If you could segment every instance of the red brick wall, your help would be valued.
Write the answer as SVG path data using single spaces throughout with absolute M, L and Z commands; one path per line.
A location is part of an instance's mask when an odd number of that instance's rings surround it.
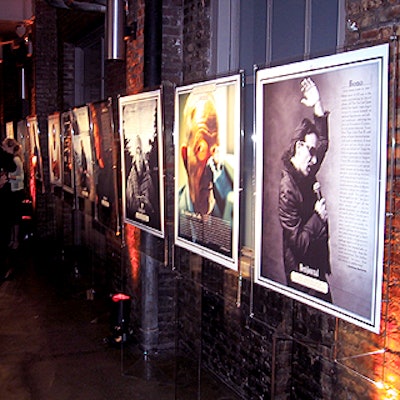
M 137 24 L 136 39 L 131 39 L 127 42 L 126 61 L 127 59 L 126 82 L 126 90 L 127 94 L 134 94 L 143 91 L 144 77 L 143 73 L 144 69 L 144 19 L 145 15 L 144 6 L 144 0 L 138 0 L 136 3 L 136 8 L 134 8 L 132 0 L 130 8 L 136 13 Z
M 176 0 L 163 2 L 163 21 L 162 66 L 161 65 L 162 80 L 171 82 L 177 84 L 181 83 L 183 75 L 183 42 L 182 38 L 183 30 L 183 0 Z

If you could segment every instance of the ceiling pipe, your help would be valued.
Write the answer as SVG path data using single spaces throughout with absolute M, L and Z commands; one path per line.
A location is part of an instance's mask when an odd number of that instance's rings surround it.
M 125 57 L 125 44 L 124 40 L 125 30 L 125 0 L 98 0 L 92 3 L 73 0 L 45 0 L 49 5 L 53 7 L 64 9 L 84 11 L 94 11 L 103 13 L 106 15 L 105 20 L 105 39 L 106 47 L 105 58 L 108 60 L 123 60 Z
M 53 7 L 65 9 L 69 9 L 69 8 L 65 3 L 63 0 L 46 0 L 46 1 L 49 5 Z
M 69 7 L 74 10 L 85 11 L 89 11 L 105 13 L 106 11 L 106 6 L 96 3 L 92 3 L 73 1 L 68 1 Z
M 78 1 L 70 0 L 45 0 L 49 5 L 53 7 L 72 10 L 85 11 L 91 11 L 105 13 L 106 11 L 106 0 L 99 0 L 91 3 L 87 2 Z
M 144 33 L 144 87 L 152 87 L 161 84 L 161 54 L 162 32 L 162 0 L 145 0 L 145 10 Z
M 125 8 L 125 4 L 124 0 L 108 0 L 107 4 L 106 23 L 105 29 L 106 31 L 106 56 L 105 54 L 107 60 L 123 60 L 125 57 L 124 26 L 125 26 L 124 16 Z

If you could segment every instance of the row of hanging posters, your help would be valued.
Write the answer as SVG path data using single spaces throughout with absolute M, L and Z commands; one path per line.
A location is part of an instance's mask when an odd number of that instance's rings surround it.
M 85 199 L 95 204 L 95 218 L 101 223 L 119 232 L 119 215 L 117 181 L 117 162 L 115 145 L 116 141 L 111 98 L 110 100 L 93 103 L 60 113 L 55 113 L 48 116 L 48 133 L 50 184 L 60 187 L 67 193 L 75 195 L 81 199 Z
M 259 69 L 255 71 L 256 131 L 254 136 L 256 164 L 254 243 L 255 253 L 255 282 L 369 330 L 379 333 L 381 304 L 385 213 L 388 71 L 388 45 L 382 45 L 277 67 Z M 175 244 L 234 270 L 238 270 L 241 143 L 242 74 L 175 88 L 175 125 L 174 129 L 175 193 L 175 204 Z M 99 210 L 96 217 L 107 226 L 107 211 L 117 203 L 116 144 L 110 100 L 49 116 L 49 155 L 51 183 L 96 203 Z M 122 187 L 122 221 L 164 238 L 164 190 L 162 89 L 118 98 Z M 307 86 L 314 94 L 316 88 L 325 113 L 317 118 L 305 93 Z

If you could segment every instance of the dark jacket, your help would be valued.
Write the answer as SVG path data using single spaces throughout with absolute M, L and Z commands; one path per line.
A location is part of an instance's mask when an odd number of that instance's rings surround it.
M 6 174 L 10 172 L 14 172 L 16 169 L 16 164 L 15 164 L 13 159 L 13 155 L 8 153 L 1 148 L 1 145 L 0 148 L 0 174 Z M 0 189 L 2 189 L 2 187 L 0 184 Z
M 0 145 L 0 168 L 5 171 L 8 172 L 13 172 L 16 170 L 16 166 L 13 159 L 14 158 L 13 154 L 10 154 L 3 150 Z
M 326 280 L 326 275 L 331 273 L 329 258 L 328 237 L 328 224 L 321 219 L 314 210 L 314 205 L 317 200 L 317 196 L 313 189 L 313 185 L 316 181 L 315 175 L 320 166 L 328 147 L 327 114 L 323 117 L 316 118 L 315 124 L 318 130 L 319 142 L 317 150 L 318 161 L 311 173 L 307 177 L 295 169 L 290 160 L 288 152 L 283 158 L 283 165 L 279 193 L 279 216 L 281 225 L 283 229 L 283 251 L 285 270 L 288 284 L 290 285 L 290 272 L 299 270 L 300 264 L 318 271 L 319 275 L 317 279 Z

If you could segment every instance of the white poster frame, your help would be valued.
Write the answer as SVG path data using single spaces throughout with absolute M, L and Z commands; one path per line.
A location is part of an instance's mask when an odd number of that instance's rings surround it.
M 150 91 L 119 97 L 118 102 L 121 152 L 122 186 L 122 219 L 124 223 L 130 224 L 161 238 L 165 236 L 164 221 L 164 194 L 163 129 L 163 113 L 161 88 Z M 145 160 L 146 176 L 142 187 L 144 191 L 139 194 L 134 193 L 136 184 L 128 187 L 128 181 L 133 179 L 134 165 L 127 165 L 127 158 L 133 158 L 136 140 L 141 142 L 141 153 Z M 138 201 L 138 208 L 133 200 L 127 201 L 128 191 L 134 196 L 142 197 L 143 201 Z M 150 193 L 154 194 L 148 198 Z
M 233 270 L 238 270 L 239 234 L 239 214 L 240 169 L 242 120 L 241 111 L 242 83 L 242 74 L 238 73 L 233 75 L 178 87 L 175 91 L 175 116 L 174 137 L 175 159 L 175 244 L 190 251 Z M 214 210 L 209 214 L 203 214 L 195 210 L 192 202 L 188 198 L 188 191 L 183 195 L 185 187 L 189 188 L 188 181 L 188 174 L 183 161 L 182 150 L 187 144 L 187 135 L 185 131 L 184 114 L 186 102 L 189 96 L 206 96 L 210 94 L 215 100 L 215 106 L 217 115 L 221 158 L 221 169 L 229 178 L 231 185 L 228 193 L 223 195 L 225 206 L 223 216 L 212 217 Z M 182 197 L 187 198 L 186 205 L 182 208 Z M 213 173 L 214 178 L 213 191 L 215 192 L 216 185 L 215 180 L 217 175 Z M 210 221 L 212 229 L 205 229 Z M 202 238 L 198 240 L 196 236 L 198 232 L 203 234 L 198 236 Z M 223 234 L 215 241 L 221 230 Z
M 62 167 L 61 148 L 60 125 L 60 114 L 58 111 L 48 115 L 48 146 L 49 162 L 50 184 L 60 187 L 62 186 Z M 59 172 L 57 177 L 57 168 Z
M 29 135 L 31 158 L 30 162 L 32 163 L 32 171 L 36 175 L 29 178 L 32 179 L 32 186 L 33 184 L 33 180 L 40 182 L 40 186 L 36 186 L 39 191 L 44 194 L 45 190 L 43 172 L 43 163 L 41 146 L 40 139 L 40 132 L 38 120 L 37 115 L 26 117 L 27 124 L 27 128 Z
M 255 223 L 255 282 L 311 306 L 373 332 L 379 334 L 382 292 L 387 169 L 388 67 L 389 45 L 386 44 L 282 66 L 256 70 L 256 203 L 255 218 L 260 224 Z M 302 94 L 299 85 L 304 78 L 310 78 L 317 84 L 323 104 L 329 111 L 329 146 L 317 176 L 322 186 L 322 196 L 326 190 L 326 205 L 328 212 L 331 274 L 327 278 L 332 296 L 330 301 L 324 300 L 319 294 L 325 290 L 326 283 L 307 275 L 309 271 L 303 268 L 303 273 L 298 272 L 302 263 L 297 259 L 298 270 L 289 274 L 284 269 L 283 229 L 278 215 L 281 215 L 282 182 L 279 170 L 283 164 L 273 152 L 283 155 L 283 139 L 287 144 L 289 135 L 285 133 L 288 121 L 301 105 Z M 359 223 L 356 229 L 357 243 L 349 231 L 359 212 L 356 205 L 362 203 L 366 224 Z M 287 113 L 288 98 L 293 97 L 294 84 L 298 85 L 297 106 L 290 106 Z M 370 158 L 370 181 L 363 170 L 366 156 Z M 356 165 L 354 173 L 347 172 L 351 165 Z M 358 146 L 362 132 L 366 140 Z M 361 117 L 366 119 L 363 124 L 359 123 Z M 354 187 L 346 187 L 351 181 Z M 267 146 L 275 147 L 270 152 Z M 359 174 L 360 178 L 356 179 L 354 174 Z

